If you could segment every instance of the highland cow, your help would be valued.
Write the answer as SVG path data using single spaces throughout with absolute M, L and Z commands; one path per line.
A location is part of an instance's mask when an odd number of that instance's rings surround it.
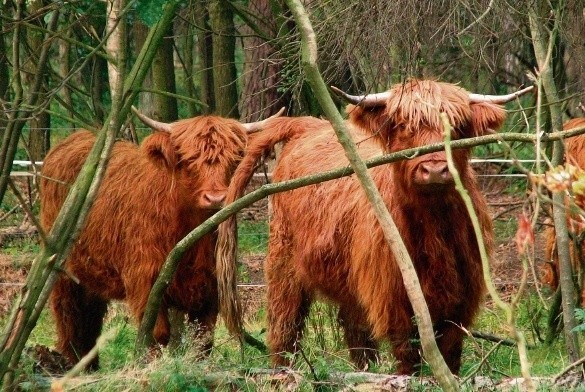
M 269 250 L 265 264 L 268 310 L 268 341 L 273 364 L 277 366 L 290 364 L 288 354 L 297 351 L 311 303 L 319 298 L 339 305 L 338 317 L 353 362 L 361 369 L 377 359 L 378 344 L 382 339 L 391 342 L 399 373 L 412 374 L 421 363 L 420 353 L 412 341 L 418 337 L 412 310 L 398 265 L 356 175 L 276 194 L 272 198 L 273 214 L 270 223 Z M 433 321 L 439 348 L 452 372 L 457 373 L 460 367 L 463 336 L 477 314 L 484 299 L 485 286 L 477 240 L 467 211 L 448 168 L 445 151 L 440 151 L 369 169 L 371 174 L 396 224 L 414 264 Z M 426 80 L 410 80 L 384 93 L 360 97 L 345 95 L 353 104 L 346 108 L 349 118 L 346 124 L 364 159 L 387 153 L 444 141 L 441 113 L 445 113 L 453 128 L 452 139 L 459 139 L 488 134 L 502 125 L 506 112 L 499 104 L 509 101 L 528 89 L 508 96 L 486 96 L 471 94 L 456 85 Z M 278 141 L 285 142 L 273 173 L 275 183 L 349 165 L 348 161 L 329 122 L 311 117 L 273 119 L 266 125 L 266 133 L 251 141 L 247 154 L 235 173 L 228 192 L 228 202 L 240 196 L 254 168 L 254 161 Z M 488 255 L 493 247 L 492 225 L 487 206 L 468 161 L 470 157 L 470 149 L 453 150 L 453 159 L 477 214 Z M 235 225 L 233 218 L 220 225 L 218 245 L 218 268 L 229 268 L 233 265 Z
M 585 306 L 585 286 L 583 282 L 585 274 L 584 262 L 585 248 L 584 240 L 585 224 L 585 218 L 578 212 L 567 209 L 567 224 L 571 241 L 570 246 L 570 256 L 574 274 L 576 275 L 577 286 L 580 291 L 580 302 L 581 306 Z M 546 247 L 545 251 L 546 263 L 544 263 L 542 281 L 546 284 L 553 290 L 557 290 L 559 283 L 559 260 L 556 245 L 556 232 L 554 227 L 549 227 L 546 231 Z M 568 138 L 565 144 L 565 159 L 566 163 L 577 167 L 582 170 L 585 170 L 585 133 L 580 135 Z M 566 130 L 585 126 L 585 118 L 575 118 L 564 123 L 563 129 Z M 574 198 L 575 205 L 582 210 L 585 209 L 585 201 L 583 197 Z
M 248 132 L 263 123 L 244 124 L 215 116 L 202 116 L 167 124 L 141 117 L 158 131 L 146 138 L 140 146 L 124 141 L 115 142 L 102 183 L 85 225 L 64 266 L 68 273 L 60 276 L 51 294 L 50 304 L 57 326 L 57 348 L 73 365 L 94 346 L 101 330 L 108 302 L 112 300 L 124 300 L 137 321 L 142 319 L 150 290 L 168 254 L 177 242 L 222 206 L 231 175 L 243 156 L 248 140 Z M 201 334 L 208 336 L 204 349 L 209 350 L 212 345 L 212 335 L 218 314 L 217 281 L 215 274 L 215 233 L 210 233 L 199 240 L 183 257 L 164 297 L 154 330 L 154 340 L 160 344 L 167 344 L 170 336 L 168 309 L 174 308 L 187 314 L 190 321 L 198 323 Z M 41 220 L 44 230 L 50 230 L 71 186 L 75 180 L 95 141 L 95 136 L 88 131 L 82 130 L 72 134 L 50 152 L 44 161 L 41 183 Z M 90 367 L 98 368 L 97 357 Z

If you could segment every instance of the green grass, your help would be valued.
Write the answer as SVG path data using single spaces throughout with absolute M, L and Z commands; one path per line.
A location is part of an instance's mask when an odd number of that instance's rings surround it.
M 132 355 L 137 326 L 127 317 L 123 306 L 115 304 L 110 311 L 104 329 L 117 328 L 117 333 L 102 349 L 100 359 L 102 367 L 98 372 L 83 375 L 72 380 L 71 387 L 81 391 L 115 391 L 119 390 L 138 391 L 201 391 L 210 389 L 256 391 L 273 390 L 274 385 L 260 377 L 245 376 L 270 367 L 268 357 L 253 348 L 245 347 L 243 354 L 220 322 L 216 331 L 214 349 L 208 358 L 200 359 L 193 336 L 188 334 L 178 347 L 162 349 L 160 356 L 153 361 L 145 364 L 135 360 Z M 314 390 L 311 381 L 328 379 L 333 373 L 354 371 L 335 320 L 335 307 L 317 302 L 311 310 L 302 344 L 303 354 L 295 358 L 294 369 L 300 372 L 305 378 L 296 390 Z M 516 377 L 521 374 L 516 347 L 500 346 L 490 352 L 495 347 L 495 343 L 479 339 L 466 339 L 461 374 L 462 378 L 470 374 L 485 376 L 498 380 L 507 377 Z M 532 376 L 547 376 L 556 374 L 568 364 L 563 341 L 559 339 L 549 346 L 533 341 L 532 328 L 535 299 L 531 296 L 521 302 L 518 317 L 518 326 L 524 333 L 529 343 L 537 346 L 529 351 Z M 503 337 L 507 336 L 502 314 L 487 308 L 481 314 L 474 328 Z M 52 318 L 44 312 L 27 345 L 43 344 L 51 347 L 54 336 Z M 392 373 L 396 368 L 387 343 L 382 343 L 382 362 L 371 367 L 369 371 L 380 373 Z M 263 330 L 266 325 L 264 309 L 260 309 L 253 322 L 246 324 L 247 330 L 262 341 L 265 337 Z M 36 379 L 31 370 L 31 359 L 23 361 L 26 381 L 32 382 Z M 423 366 L 423 374 L 430 375 L 429 367 Z M 429 390 L 427 386 L 421 386 L 412 390 Z
M 242 354 L 238 345 L 228 334 L 220 321 L 216 330 L 214 348 L 209 358 L 201 359 L 193 336 L 188 334 L 177 346 L 162 349 L 160 355 L 151 362 L 143 363 L 132 357 L 136 335 L 136 325 L 128 315 L 123 305 L 114 302 L 109 311 L 103 331 L 115 328 L 116 334 L 105 344 L 100 355 L 101 370 L 77 377 L 71 381 L 70 387 L 80 391 L 202 391 L 210 389 L 255 391 L 284 390 L 290 385 L 285 382 L 274 383 L 264 378 L 251 375 L 270 367 L 269 358 L 264 354 L 246 345 Z M 354 371 L 337 322 L 335 307 L 317 302 L 311 309 L 302 343 L 303 354 L 295 357 L 294 368 L 305 377 L 294 390 L 309 391 L 316 389 L 314 381 L 326 381 L 333 373 Z M 530 292 L 520 302 L 516 325 L 524 334 L 528 343 L 536 346 L 528 351 L 532 376 L 554 376 L 569 363 L 562 337 L 549 346 L 539 342 L 536 330 L 543 336 L 545 315 L 536 295 Z M 471 375 L 485 376 L 498 380 L 507 377 L 517 377 L 521 375 L 517 348 L 500 345 L 485 340 L 468 338 L 465 343 L 462 361 L 461 378 Z M 268 227 L 266 222 L 243 222 L 239 225 L 241 253 L 259 254 L 266 251 Z M 479 316 L 473 330 L 508 338 L 504 315 L 499 311 L 487 306 Z M 55 329 L 50 313 L 45 309 L 27 344 L 28 348 L 38 344 L 54 347 Z M 253 316 L 247 318 L 246 329 L 259 340 L 264 341 L 266 337 L 266 310 L 261 306 Z M 21 367 L 23 386 L 31 390 L 48 389 L 32 371 L 32 359 L 24 354 Z M 12 241 L 6 249 L 16 256 L 23 255 L 22 264 L 39 248 L 34 240 Z M 382 363 L 373 365 L 368 371 L 390 374 L 396 370 L 388 343 L 382 343 L 381 348 Z M 508 238 L 516 232 L 515 219 L 496 223 L 496 231 L 501 239 Z M 436 390 L 424 385 L 412 385 L 413 390 Z M 320 390 L 338 390 L 329 384 L 320 384 Z M 431 375 L 429 366 L 423 366 L 423 374 Z M 1 326 L 6 320 L 0 319 Z
M 238 246 L 240 254 L 244 255 L 249 254 L 264 254 L 267 252 L 268 232 L 268 222 L 264 221 L 240 221 L 238 224 Z

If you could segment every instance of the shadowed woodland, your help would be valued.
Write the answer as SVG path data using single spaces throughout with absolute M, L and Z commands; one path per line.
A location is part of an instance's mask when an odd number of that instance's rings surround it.
M 235 389 L 250 390 L 386 388 L 393 390 L 497 390 L 578 389 L 583 379 L 584 284 L 583 225 L 585 161 L 581 134 L 585 132 L 585 6 L 584 0 L 499 2 L 485 0 L 421 1 L 171 0 L 46 1 L 7 0 L 0 4 L 0 245 L 0 382 L 4 390 L 126 389 L 181 390 Z M 451 358 L 448 369 L 433 349 L 437 327 L 425 329 L 425 301 L 411 303 L 416 333 L 409 335 L 419 355 L 405 372 L 387 339 L 379 342 L 379 354 L 357 360 L 342 332 L 366 333 L 337 312 L 335 303 L 316 302 L 307 308 L 302 344 L 287 344 L 274 370 L 268 349 L 277 339 L 267 324 L 275 319 L 266 299 L 265 258 L 278 246 L 269 234 L 271 223 L 292 221 L 279 215 L 289 207 L 284 191 L 342 177 L 348 182 L 349 166 L 359 180 L 352 194 L 366 190 L 374 212 L 354 218 L 386 223 L 368 190 L 365 166 L 358 159 L 302 169 L 300 160 L 288 157 L 287 144 L 260 151 L 260 143 L 289 126 L 286 118 L 302 117 L 318 134 L 325 123 L 341 141 L 340 154 L 351 156 L 352 143 L 342 141 L 348 124 L 359 124 L 364 134 L 360 152 L 380 140 L 377 153 L 365 154 L 372 174 L 441 150 L 452 164 L 465 148 L 478 179 L 471 198 L 486 197 L 482 231 L 493 224 L 493 252 L 482 268 L 485 282 L 475 280 L 486 293 L 473 323 L 459 321 L 439 331 L 455 330 L 465 338 L 460 364 Z M 457 123 L 456 115 L 432 126 L 460 138 L 454 140 L 394 143 L 386 138 L 381 109 L 361 109 L 359 98 L 346 112 L 347 98 L 334 93 L 330 86 L 358 96 L 397 89 L 419 80 L 445 84 L 474 94 L 506 95 L 534 85 L 532 92 L 500 102 L 501 109 L 491 108 L 482 126 Z M 76 345 L 63 342 L 66 318 L 56 320 L 51 310 L 65 314 L 70 303 L 56 301 L 52 289 L 66 291 L 81 279 L 95 283 L 96 298 L 78 294 L 104 323 L 77 322 L 93 336 Z M 95 252 L 130 264 L 144 250 L 136 275 L 141 295 L 101 291 L 105 287 L 132 287 L 127 278 L 116 280 L 131 268 L 104 268 L 100 278 L 65 262 L 69 257 L 90 259 L 92 237 L 118 237 L 117 227 L 125 227 L 128 233 Z M 231 145 L 211 154 L 217 139 L 200 149 L 226 163 L 218 172 L 192 151 L 195 141 L 179 135 L 191 132 L 186 119 L 211 117 L 231 120 Z M 235 270 L 215 269 L 214 241 L 219 223 L 236 231 L 231 215 L 238 220 L 238 243 L 230 250 Z M 128 209 L 100 197 L 101 182 L 109 195 L 110 165 L 120 174 L 115 181 L 127 185 L 120 195 L 135 194 Z M 84 153 L 74 162 L 49 154 L 51 149 L 82 128 L 88 141 L 70 148 Z M 238 191 L 228 186 L 239 162 L 257 142 L 257 156 Z M 40 211 L 40 184 L 45 190 L 67 171 L 49 218 Z M 142 215 L 161 226 L 146 234 L 137 226 L 118 223 Z M 301 179 L 272 172 L 281 153 Z M 140 162 L 143 153 L 156 164 L 147 167 L 151 177 L 139 175 L 141 164 L 125 164 L 129 156 Z M 187 302 L 192 292 L 204 293 L 206 308 Z M 185 253 L 202 265 L 187 270 L 180 262 Z M 155 179 L 159 174 L 171 178 L 160 193 Z M 393 256 L 397 265 L 408 267 L 408 257 Z M 131 106 L 155 121 L 144 124 Z M 105 226 L 92 227 L 97 210 Z M 173 145 L 185 148 L 176 156 L 169 152 Z M 283 119 L 268 119 L 284 107 Z M 401 378 L 395 373 L 410 373 L 416 368 L 416 376 Z M 211 135 L 222 127 L 207 122 Z M 344 233 L 356 230 L 347 219 Z M 306 212 L 322 208 L 317 200 Z M 257 134 L 246 132 L 256 127 L 266 129 Z M 169 319 L 156 316 L 169 308 Z M 443 91 L 442 103 L 454 99 Z M 313 227 L 298 226 L 309 236 Z M 244 319 L 230 319 L 232 310 Z M 471 180 L 461 173 L 467 189 Z M 424 243 L 425 238 L 404 241 Z

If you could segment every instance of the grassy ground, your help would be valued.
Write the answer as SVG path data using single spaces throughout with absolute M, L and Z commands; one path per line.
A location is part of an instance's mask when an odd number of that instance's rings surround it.
M 336 311 L 331 306 L 320 303 L 313 306 L 302 345 L 302 355 L 297 356 L 293 367 L 298 373 L 267 374 L 266 369 L 271 368 L 266 354 L 248 346 L 242 351 L 220 322 L 216 331 L 214 348 L 209 357 L 201 359 L 192 331 L 188 331 L 173 347 L 161 349 L 160 355 L 146 363 L 138 361 L 132 356 L 136 331 L 135 323 L 128 317 L 123 304 L 115 303 L 110 308 L 103 332 L 114 331 L 113 336 L 103 346 L 100 356 L 101 369 L 97 372 L 78 376 L 69 381 L 66 389 L 84 391 L 201 391 L 210 389 L 258 391 L 273 390 L 337 390 L 342 388 L 325 382 L 340 372 L 354 371 L 335 320 Z M 259 340 L 265 340 L 266 319 L 263 288 L 257 285 L 262 281 L 262 264 L 266 247 L 268 228 L 265 218 L 239 223 L 241 264 L 241 282 L 252 284 L 246 290 L 246 329 Z M 553 376 L 568 365 L 563 339 L 559 338 L 548 346 L 541 342 L 546 330 L 546 312 L 543 307 L 550 305 L 550 293 L 544 292 L 546 300 L 543 305 L 535 291 L 535 283 L 533 278 L 528 291 L 521 301 L 518 309 L 517 326 L 525 335 L 528 343 L 533 347 L 528 351 L 532 376 Z M 483 376 L 498 380 L 521 375 L 517 349 L 482 339 L 468 338 L 464 348 L 461 378 Z M 513 238 L 516 228 L 516 219 L 507 216 L 496 220 L 498 247 L 493 270 L 498 288 L 505 299 L 509 299 L 516 289 L 520 264 L 514 249 Z M 34 370 L 36 358 L 31 349 L 38 345 L 53 348 L 55 333 L 52 318 L 45 310 L 28 342 L 19 371 L 23 389 L 36 391 L 49 389 L 47 374 Z M 33 257 L 39 248 L 35 238 L 24 237 L 3 242 L 0 261 L 0 282 L 22 281 Z M 475 330 L 503 337 L 508 335 L 504 316 L 489 300 L 474 326 Z M 386 344 L 382 346 L 382 362 L 370 367 L 369 372 L 391 374 L 396 367 Z M 13 298 L 13 292 L 0 291 L 0 295 L 9 301 Z M 427 385 L 411 386 L 412 390 L 430 390 Z M 7 311 L 0 314 L 0 327 L 5 324 Z M 423 375 L 430 375 L 430 370 L 423 363 Z M 23 219 L 18 219 L 10 224 L 18 224 Z
M 128 317 L 123 304 L 111 305 L 104 331 L 115 330 L 113 337 L 105 344 L 100 354 L 101 368 L 98 372 L 74 378 L 69 387 L 83 391 L 149 390 L 156 391 L 198 391 L 210 388 L 245 390 L 271 390 L 294 386 L 294 390 L 313 390 L 315 380 L 327 380 L 333 373 L 354 371 L 335 321 L 335 308 L 320 303 L 313 306 L 302 345 L 303 355 L 296 358 L 294 369 L 304 376 L 301 380 L 283 374 L 276 385 L 273 378 L 268 379 L 257 376 L 258 369 L 268 369 L 270 365 L 266 355 L 248 346 L 242 353 L 238 345 L 226 332 L 221 322 L 216 330 L 214 350 L 208 358 L 201 359 L 189 330 L 174 348 L 164 348 L 155 360 L 145 364 L 136 361 L 132 355 L 136 330 L 135 324 Z M 518 327 L 525 333 L 528 343 L 536 346 L 528 351 L 533 375 L 548 376 L 556 374 L 568 364 L 562 339 L 556 339 L 551 346 L 539 342 L 538 335 L 544 332 L 545 316 L 537 296 L 532 291 L 521 302 L 518 312 Z M 467 339 L 463 356 L 462 378 L 479 375 L 497 379 L 521 376 L 517 349 L 480 339 Z M 500 336 L 508 336 L 503 315 L 488 302 L 476 323 L 474 329 Z M 29 348 L 38 345 L 52 347 L 55 335 L 53 321 L 45 310 L 27 345 Z M 35 359 L 28 350 L 23 357 L 21 379 L 26 390 L 47 389 L 46 379 L 33 372 Z M 246 329 L 259 340 L 263 340 L 266 323 L 262 297 L 258 305 L 248 310 Z M 37 246 L 32 238 L 19 241 L 13 241 L 4 248 L 7 255 L 33 255 Z M 381 363 L 371 367 L 369 371 L 379 373 L 393 373 L 394 363 L 387 346 L 383 346 Z M 260 222 L 240 226 L 244 236 L 266 238 L 266 223 Z M 257 255 L 260 240 L 242 241 L 242 254 Z M 15 262 L 21 267 L 26 267 L 26 256 Z M 430 375 L 429 369 L 423 365 L 423 375 Z

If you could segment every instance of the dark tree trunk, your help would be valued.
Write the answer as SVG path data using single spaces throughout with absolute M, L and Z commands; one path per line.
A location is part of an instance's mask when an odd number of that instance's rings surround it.
M 152 76 L 153 86 L 156 91 L 171 93 L 176 94 L 175 76 L 173 54 L 173 30 L 171 25 L 167 31 L 163 43 L 158 50 L 152 65 Z M 154 98 L 154 117 L 166 122 L 175 121 L 178 117 L 178 110 L 176 98 L 166 95 L 155 93 Z
M 224 0 L 214 0 L 210 2 L 209 10 L 211 25 L 213 33 L 213 77 L 216 108 L 215 112 L 219 115 L 234 118 L 239 118 L 237 85 L 236 81 L 237 77 L 235 62 L 235 29 L 233 21 L 233 14 L 229 5 Z
M 148 27 L 144 23 L 137 21 L 132 28 L 132 32 L 134 40 L 134 47 L 135 55 L 137 56 L 144 44 L 149 31 Z M 139 96 L 139 107 L 142 112 L 147 114 L 152 117 L 154 117 L 154 94 L 150 92 L 142 92 Z M 145 90 L 152 89 L 152 76 L 151 71 L 147 72 L 142 85 Z M 141 123 L 138 127 L 142 127 Z
M 569 0 L 567 3 L 566 22 L 565 33 L 563 37 L 566 44 L 566 49 L 564 55 L 564 59 L 567 82 L 567 95 L 578 93 L 577 97 L 570 99 L 567 108 L 568 114 L 573 117 L 585 116 L 585 106 L 580 106 L 585 104 L 585 98 L 583 94 L 585 90 L 585 27 L 584 18 L 585 0 Z
M 199 93 L 199 98 L 204 104 L 201 110 L 202 114 L 207 114 L 215 112 L 215 100 L 213 76 L 213 72 L 212 68 L 213 62 L 212 35 L 210 31 L 209 20 L 209 13 L 207 7 L 208 1 L 195 1 L 194 12 L 195 22 L 198 28 L 197 37 L 197 44 L 196 48 L 197 52 L 196 76 L 200 90 Z
M 287 106 L 291 95 L 284 96 L 278 92 L 278 84 L 283 63 L 281 56 L 276 53 L 276 49 L 268 40 L 257 35 L 248 25 L 243 25 L 242 30 L 245 60 L 242 78 L 242 91 L 240 101 L 240 111 L 242 120 L 249 122 L 268 117 L 283 106 Z M 279 26 L 278 19 L 274 17 L 274 11 L 272 7 L 275 2 L 268 0 L 249 0 L 249 12 L 258 18 L 253 21 L 258 23 L 258 27 L 269 40 L 277 38 Z
M 190 23 L 182 27 L 182 33 L 184 37 L 182 41 L 182 55 L 184 71 L 184 86 L 186 94 L 188 97 L 199 100 L 199 98 L 195 90 L 194 78 L 195 70 L 194 64 L 195 48 L 195 32 L 191 23 Z M 197 104 L 193 101 L 188 101 L 187 104 L 189 116 L 192 117 L 198 115 L 200 111 Z M 190 20 L 193 10 L 187 10 L 183 12 L 185 20 Z
M 8 67 L 6 46 L 5 43 L 5 35 L 3 27 L 3 20 L 4 19 L 0 18 L 0 100 L 4 101 L 8 101 L 9 95 L 9 80 L 10 80 Z M 4 110 L 0 110 L 0 140 L 3 140 L 4 132 L 7 122 L 7 116 Z M 0 9 L 4 14 L 5 5 L 0 5 Z
M 41 161 L 47 153 L 49 147 L 50 125 L 50 116 L 44 110 L 36 113 L 29 123 L 30 127 L 29 135 L 27 140 L 29 157 L 32 161 Z M 26 62 L 25 71 L 23 79 L 27 86 L 31 86 L 38 72 L 38 57 L 44 38 L 42 32 L 30 29 L 27 32 L 27 42 L 30 53 Z M 45 3 L 41 0 L 36 0 L 29 3 L 28 8 L 29 15 L 33 16 L 32 21 L 40 27 L 45 28 L 42 15 L 34 16 L 40 13 Z M 44 75 L 44 82 L 39 92 L 41 97 L 46 95 L 46 85 L 47 77 Z M 40 98 L 39 102 L 44 102 L 45 98 Z

